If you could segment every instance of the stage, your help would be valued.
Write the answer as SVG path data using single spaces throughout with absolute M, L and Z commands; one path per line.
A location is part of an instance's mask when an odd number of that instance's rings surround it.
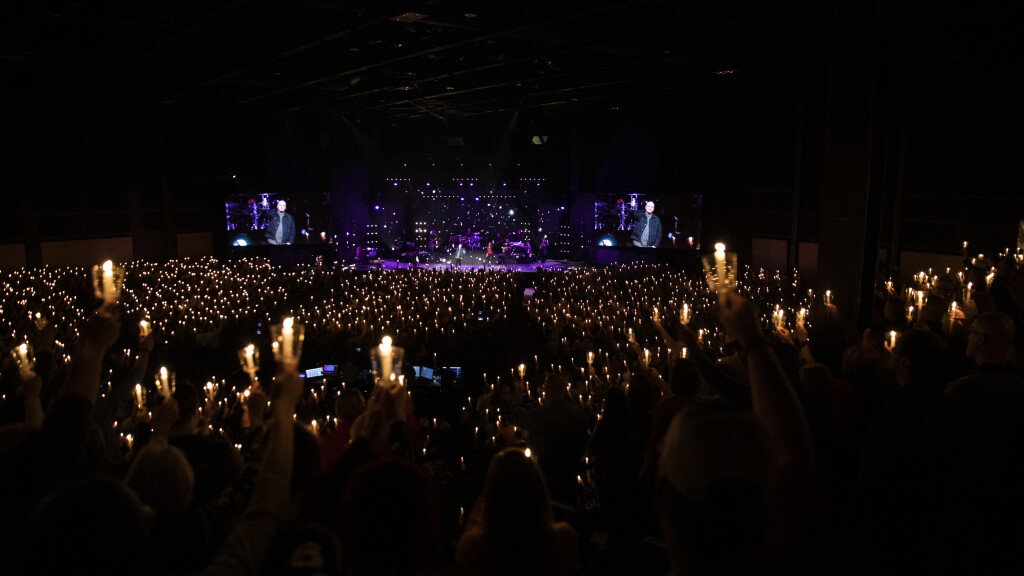
M 543 261 L 533 256 L 495 254 L 488 259 L 484 250 L 470 250 L 462 261 L 461 268 L 468 271 L 483 270 L 498 270 L 528 272 L 545 271 L 562 271 L 580 268 L 638 264 L 665 264 L 695 273 L 701 272 L 699 254 L 692 249 L 661 248 L 657 249 L 608 246 L 594 246 L 577 255 L 580 259 L 548 259 Z M 378 255 L 376 251 L 362 252 L 360 258 L 340 256 L 334 244 L 298 244 L 286 246 L 260 246 L 231 247 L 228 258 L 267 258 L 274 266 L 292 267 L 303 265 L 336 267 L 340 269 L 363 270 L 381 269 L 386 270 L 422 268 L 427 269 L 455 269 L 454 260 L 449 253 L 409 252 L 411 253 Z

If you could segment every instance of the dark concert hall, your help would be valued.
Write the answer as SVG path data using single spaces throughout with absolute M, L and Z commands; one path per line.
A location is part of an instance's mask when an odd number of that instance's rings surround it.
M 1024 568 L 1024 166 L 1023 18 L 1017 2 L 891 0 L 511 0 L 44 0 L 7 2 L 2 9 L 4 201 L 0 228 L 0 572 L 32 574 L 549 576 L 991 574 Z

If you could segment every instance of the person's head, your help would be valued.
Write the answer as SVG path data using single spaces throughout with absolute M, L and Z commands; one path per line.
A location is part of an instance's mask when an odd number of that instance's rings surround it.
M 550 554 L 549 537 L 554 521 L 550 503 L 550 496 L 545 479 L 538 465 L 519 448 L 507 448 L 495 456 L 489 466 L 483 492 L 486 537 L 489 563 L 494 572 L 509 573 L 529 573 L 531 566 L 543 565 L 546 556 Z M 532 556 L 514 558 L 510 557 L 521 554 Z
M 76 484 L 46 500 L 33 517 L 21 551 L 26 568 L 34 574 L 101 574 L 145 574 L 155 572 L 148 521 L 142 504 L 136 494 L 121 482 L 112 478 L 98 477 Z
M 564 399 L 567 393 L 568 381 L 564 376 L 556 372 L 552 372 L 547 375 L 544 384 L 545 402 L 556 402 Z
M 693 362 L 688 359 L 676 359 L 669 384 L 672 393 L 683 398 L 692 398 L 696 396 L 700 389 L 700 376 Z
M 382 454 L 386 451 L 389 432 L 389 423 L 382 409 L 371 409 L 363 412 L 353 422 L 351 430 L 351 437 L 353 441 L 357 439 L 365 439 L 375 454 Z
M 340 505 L 341 533 L 346 564 L 351 568 L 351 574 L 410 574 L 418 572 L 431 558 L 437 549 L 439 529 L 438 521 L 439 497 L 436 483 L 425 469 L 409 461 L 395 457 L 385 457 L 361 468 L 352 476 Z
M 191 501 L 195 483 L 194 472 L 184 453 L 176 447 L 150 443 L 136 455 L 125 478 L 126 485 L 133 490 L 144 504 L 156 512 L 180 512 L 186 510 Z
M 319 438 L 305 423 L 295 422 L 294 427 L 294 436 L 293 469 L 290 487 L 293 495 L 301 494 L 306 489 L 320 472 L 321 452 L 321 446 Z
M 655 207 L 655 205 L 653 201 L 648 201 L 645 205 L 645 213 L 648 214 L 653 214 Z
M 186 425 L 193 426 L 197 424 L 199 417 L 199 409 L 201 401 L 201 392 L 190 380 L 182 380 L 177 382 L 175 389 L 172 395 L 178 404 L 179 416 L 178 426 Z
M 1005 364 L 1011 362 L 1015 335 L 1015 328 L 1012 318 L 1000 312 L 989 312 L 978 316 L 970 326 L 968 338 L 967 355 L 979 365 L 994 364 Z
M 651 411 L 658 399 L 659 392 L 656 386 L 650 377 L 646 373 L 641 371 L 632 375 L 626 395 L 627 402 L 630 412 L 638 414 L 646 413 Z
M 284 200 L 279 200 L 277 203 L 277 210 L 279 213 L 283 213 L 286 211 L 287 205 L 286 201 Z
M 896 378 L 899 386 L 916 386 L 942 390 L 949 381 L 951 372 L 949 346 L 941 337 L 930 331 L 911 330 L 904 333 L 898 340 L 892 356 Z
M 898 322 L 904 318 L 906 308 L 905 303 L 902 298 L 896 297 L 890 297 L 885 301 L 884 310 L 884 321 L 891 323 Z
M 358 389 L 346 387 L 339 392 L 335 402 L 335 409 L 338 419 L 349 422 L 353 422 L 363 411 L 365 407 L 365 400 L 362 394 Z
M 611 386 L 605 393 L 603 413 L 604 415 L 604 422 L 624 422 L 628 417 L 629 410 L 627 402 L 626 393 L 621 387 L 615 386 Z
M 659 464 L 657 490 L 657 506 L 674 573 L 684 573 L 714 566 L 736 572 L 749 567 L 754 563 L 766 537 L 768 501 L 774 472 L 774 454 L 769 435 L 759 420 L 749 411 L 721 401 L 709 401 L 689 407 L 675 417 L 666 434 Z

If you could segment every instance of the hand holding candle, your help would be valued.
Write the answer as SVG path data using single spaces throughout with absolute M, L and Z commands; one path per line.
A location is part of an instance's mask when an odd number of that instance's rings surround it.
M 168 371 L 166 367 L 160 367 L 158 376 L 156 378 L 156 384 L 159 392 L 165 400 L 171 397 L 175 388 L 175 377 L 174 373 Z
M 24 374 L 32 371 L 35 365 L 35 361 L 31 346 L 26 342 L 21 344 L 15 349 L 14 354 L 19 371 Z
M 710 289 L 718 294 L 720 305 L 724 305 L 726 298 L 725 294 L 736 288 L 736 253 L 726 253 L 726 246 L 722 243 L 716 243 L 714 255 L 702 257 L 702 261 L 708 285 Z
M 118 301 L 123 284 L 124 272 L 122 268 L 115 266 L 111 260 L 107 260 L 101 265 L 93 267 L 93 279 L 94 291 L 97 298 L 102 300 L 106 303 L 114 303 Z
M 298 363 L 301 355 L 302 346 L 304 339 L 304 326 L 295 322 L 293 317 L 285 317 L 280 325 L 275 325 L 271 327 L 271 331 L 273 339 L 273 349 L 276 361 L 283 363 L 287 363 L 291 362 Z
M 259 368 L 259 353 L 254 344 L 250 344 L 238 352 L 242 369 L 249 375 L 252 380 L 255 380 L 257 372 Z

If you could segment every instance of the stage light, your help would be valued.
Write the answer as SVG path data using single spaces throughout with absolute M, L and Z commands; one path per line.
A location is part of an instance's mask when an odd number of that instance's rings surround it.
M 375 205 L 374 208 L 376 210 L 380 210 L 380 205 Z
M 512 209 L 510 209 L 508 213 L 509 215 L 510 216 L 514 216 L 514 210 Z
M 608 235 L 604 236 L 599 240 L 598 245 L 603 246 L 611 247 L 616 245 L 615 240 L 613 236 Z
M 243 236 L 237 236 L 232 243 L 232 246 L 248 246 L 248 242 L 246 238 Z

